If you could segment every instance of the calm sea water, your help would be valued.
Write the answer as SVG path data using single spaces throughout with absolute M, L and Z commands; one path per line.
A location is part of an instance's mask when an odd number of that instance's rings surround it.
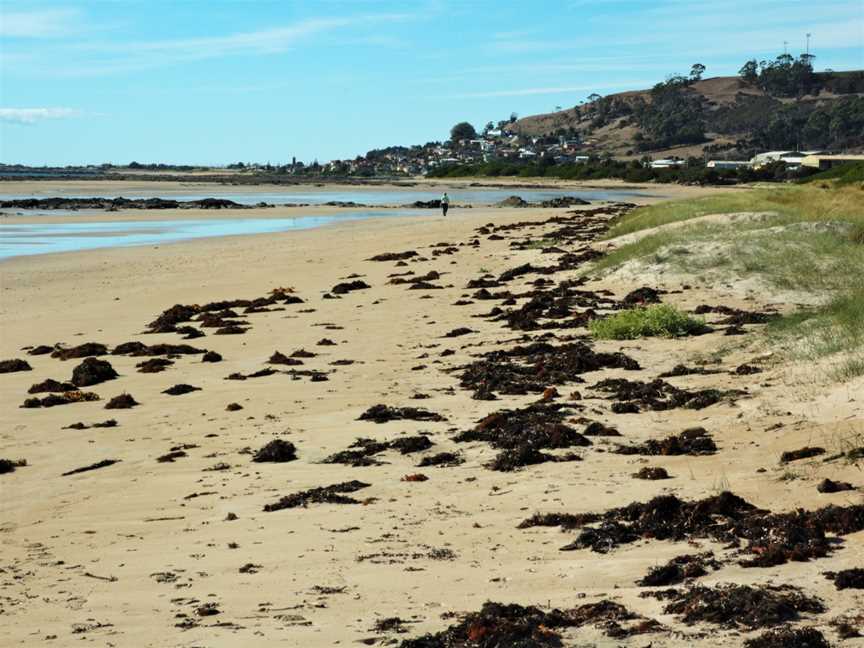
M 300 216 L 293 218 L 265 219 L 256 218 L 105 222 L 0 224 L 0 259 L 31 255 L 88 250 L 102 248 L 161 244 L 207 237 L 270 233 L 309 229 L 333 223 L 377 217 L 387 217 L 412 215 L 428 215 L 429 211 L 399 212 L 366 211 L 335 216 Z
M 262 202 L 273 204 L 302 204 L 319 205 L 330 201 L 353 202 L 372 206 L 379 205 L 401 205 L 420 200 L 427 201 L 440 198 L 442 192 L 437 190 L 400 191 L 386 190 L 336 190 L 304 191 L 288 190 L 272 192 L 234 193 L 227 191 L 182 194 L 150 191 L 130 191 L 123 194 L 124 198 L 140 198 L 159 197 L 183 201 L 198 200 L 209 197 L 227 199 L 242 204 L 255 204 Z M 512 195 L 517 195 L 530 202 L 536 202 L 564 196 L 575 196 L 590 201 L 613 200 L 626 200 L 635 196 L 645 196 L 638 191 L 614 190 L 603 190 L 569 191 L 538 189 L 484 189 L 478 188 L 447 192 L 454 203 L 485 205 L 497 203 Z M 50 192 L 36 196 L 4 193 L 0 184 L 0 200 L 58 197 L 84 197 L 117 198 L 118 194 L 106 193 L 82 193 Z

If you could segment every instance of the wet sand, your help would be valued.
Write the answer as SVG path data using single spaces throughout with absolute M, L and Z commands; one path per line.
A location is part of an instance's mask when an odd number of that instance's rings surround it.
M 861 503 L 860 490 L 822 495 L 815 486 L 825 476 L 863 486 L 860 470 L 850 463 L 778 462 L 781 452 L 816 445 L 835 453 L 841 440 L 864 434 L 860 381 L 839 387 L 803 381 L 800 374 L 773 365 L 722 331 L 684 339 L 588 343 L 596 351 L 622 352 L 639 362 L 640 371 L 607 368 L 580 375 L 585 381 L 556 384 L 570 426 L 582 431 L 585 417 L 617 428 L 623 437 L 591 437 L 592 445 L 572 448 L 583 460 L 540 463 L 511 473 L 486 468 L 499 452 L 483 442 L 456 443 L 453 437 L 491 412 L 534 404 L 543 394 L 499 394 L 498 400 L 476 400 L 460 385 L 458 368 L 478 359 L 475 354 L 526 343 L 552 331 L 557 346 L 585 328 L 520 331 L 478 314 L 522 306 L 475 298 L 467 282 L 526 264 L 553 265 L 559 255 L 509 245 L 562 225 L 476 234 L 476 227 L 564 217 L 570 210 L 451 210 L 451 216 L 355 221 L 316 230 L 14 259 L 2 263 L 0 358 L 26 358 L 34 370 L 0 375 L 3 416 L 0 457 L 28 462 L 0 479 L 3 497 L 0 620 L 7 645 L 69 644 L 79 639 L 120 646 L 263 645 L 318 646 L 375 643 L 442 630 L 487 601 L 568 608 L 606 598 L 664 625 L 665 630 L 615 639 L 596 624 L 565 630 L 565 645 L 741 646 L 742 634 L 706 623 L 688 626 L 634 583 L 650 569 L 682 554 L 710 551 L 726 559 L 722 543 L 702 537 L 679 542 L 644 539 L 601 553 L 588 549 L 560 552 L 578 534 L 545 527 L 516 529 L 520 522 L 538 512 L 600 512 L 664 493 L 697 500 L 728 490 L 772 512 Z M 27 355 L 22 346 L 100 342 L 112 347 L 133 340 L 146 344 L 185 343 L 222 354 L 223 362 L 202 363 L 199 355 L 179 356 L 163 373 L 139 374 L 135 366 L 148 357 L 104 355 L 120 378 L 83 388 L 102 400 L 36 409 L 19 408 L 32 384 L 51 378 L 67 381 L 80 360 Z M 790 583 L 823 600 L 828 612 L 802 615 L 834 641 L 829 619 L 862 609 L 861 591 L 836 589 L 821 573 L 863 566 L 864 533 L 856 532 L 823 559 L 746 569 L 731 558 L 699 583 Z M 648 379 L 732 343 L 716 374 L 667 378 L 678 388 L 747 391 L 704 408 L 614 414 L 609 398 L 590 387 L 605 378 Z M 142 334 L 148 323 L 172 305 L 264 296 L 277 287 L 291 288 L 305 303 L 269 305 L 283 310 L 237 315 L 252 326 L 242 335 L 214 335 L 183 341 L 177 333 Z M 705 426 L 719 448 L 713 455 L 651 456 L 614 454 L 614 443 L 638 444 L 695 426 Z M 387 441 L 423 433 L 435 444 L 425 452 L 404 454 L 392 448 L 374 456 L 382 464 L 360 467 L 320 462 L 361 437 Z M 282 496 L 355 479 L 370 485 L 350 494 L 357 504 L 321 504 L 264 512 Z M 769 301 L 718 287 L 665 294 L 662 300 L 691 309 L 707 303 L 761 311 Z M 422 408 L 447 420 L 374 422 L 357 419 L 374 404 Z M 284 463 L 252 463 L 252 453 L 276 438 L 294 443 L 298 459 Z M 545 275 L 523 274 L 490 291 L 531 292 L 538 277 L 560 283 L 579 274 L 576 269 Z M 394 273 L 433 271 L 440 289 L 414 290 L 388 283 Z M 285 373 L 228 381 L 229 374 L 248 375 L 266 367 L 326 373 L 326 382 Z M 463 456 L 461 466 L 417 468 L 419 458 L 447 451 Z M 267 365 L 274 350 L 289 355 L 300 348 L 317 354 L 297 366 Z M 608 290 L 615 301 L 644 285 L 589 282 L 583 290 Z M 630 476 L 644 466 L 663 466 L 673 479 L 647 482 Z M 141 404 L 130 410 L 105 410 L 105 402 L 125 391 Z M 375 254 L 417 250 L 405 263 L 367 261 Z M 408 634 L 372 629 L 378 620 L 399 616 Z M 371 286 L 325 300 L 337 284 L 359 280 Z M 117 428 L 61 429 L 79 421 L 89 424 L 114 418 Z M 60 474 L 107 459 L 120 463 L 65 477 Z M 729 374 L 742 363 L 757 363 L 765 371 L 751 375 Z M 161 393 L 177 383 L 201 388 L 178 397 Z M 170 452 L 185 452 L 173 461 L 156 461 Z M 472 332 L 444 337 L 462 326 Z M 402 480 L 420 472 L 427 481 Z

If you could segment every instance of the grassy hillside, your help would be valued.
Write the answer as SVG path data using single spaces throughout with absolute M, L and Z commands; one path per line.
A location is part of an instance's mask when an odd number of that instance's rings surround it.
M 826 148 L 842 150 L 864 150 L 864 71 L 833 73 L 810 73 L 796 92 L 774 81 L 765 70 L 762 74 L 767 78 L 718 77 L 695 81 L 675 77 L 650 89 L 613 94 L 567 110 L 522 118 L 512 125 L 513 130 L 526 136 L 545 137 L 563 134 L 581 138 L 586 151 L 605 152 L 621 157 L 661 156 L 675 154 L 681 157 L 709 155 L 728 158 L 747 157 L 757 150 L 792 148 Z

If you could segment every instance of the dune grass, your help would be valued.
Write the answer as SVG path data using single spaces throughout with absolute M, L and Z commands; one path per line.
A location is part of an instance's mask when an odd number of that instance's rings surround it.
M 789 291 L 792 301 L 814 305 L 779 318 L 766 329 L 767 340 L 791 359 L 816 361 L 828 357 L 832 362 L 831 377 L 842 382 L 864 374 L 864 187 L 823 183 L 771 189 L 757 189 L 651 206 L 637 210 L 613 227 L 610 237 L 715 213 L 773 212 L 756 218 L 686 224 L 681 227 L 662 229 L 612 251 L 591 268 L 590 273 L 612 271 L 631 261 L 657 271 L 669 271 L 696 279 L 730 282 L 755 279 L 768 290 Z
M 830 221 L 843 220 L 864 227 L 864 191 L 857 185 L 846 185 L 839 187 L 823 183 L 819 185 L 788 185 L 772 188 L 740 189 L 698 199 L 660 203 L 639 208 L 625 216 L 611 227 L 605 238 L 611 238 L 666 224 L 688 220 L 710 214 L 745 212 L 775 212 L 778 224 L 806 221 Z
M 592 321 L 589 325 L 590 332 L 595 338 L 620 340 L 644 337 L 676 337 L 705 331 L 705 320 L 692 317 L 672 306 L 663 304 L 647 306 L 621 311 L 610 316 Z

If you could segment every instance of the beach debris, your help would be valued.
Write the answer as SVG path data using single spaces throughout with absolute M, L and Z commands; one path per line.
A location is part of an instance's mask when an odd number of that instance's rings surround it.
M 659 378 L 650 382 L 636 381 L 620 378 L 611 378 L 596 383 L 592 388 L 596 390 L 610 392 L 616 401 L 611 408 L 614 413 L 638 413 L 642 407 L 657 411 L 662 411 L 674 408 L 702 409 L 721 401 L 724 397 L 739 394 L 739 392 L 714 389 L 706 389 L 690 391 L 678 388 Z
M 176 459 L 186 457 L 189 455 L 183 450 L 173 450 L 173 449 L 165 454 L 157 457 L 156 461 L 160 463 L 173 463 Z
M 817 485 L 817 491 L 825 494 L 841 492 L 845 491 L 856 490 L 856 487 L 851 484 L 851 483 L 839 481 L 834 481 L 828 478 L 826 478 Z
M 717 451 L 717 447 L 709 433 L 703 427 L 695 427 L 687 429 L 676 435 L 671 435 L 659 440 L 649 440 L 642 444 L 633 446 L 618 445 L 613 451 L 618 454 L 629 455 L 661 455 L 665 456 L 684 455 L 708 455 L 713 454 Z
M 827 538 L 826 533 L 841 537 L 864 529 L 864 504 L 843 507 L 829 506 L 812 511 L 799 510 L 787 513 L 774 513 L 758 508 L 731 492 L 725 491 L 718 495 L 691 501 L 682 500 L 674 495 L 662 495 L 643 503 L 634 502 L 624 507 L 611 509 L 602 514 L 579 514 L 574 517 L 547 514 L 527 520 L 519 527 L 542 526 L 555 526 L 557 519 L 568 524 L 567 528 L 584 527 L 575 541 L 561 547 L 562 552 L 586 548 L 599 553 L 607 553 L 619 545 L 632 543 L 641 538 L 678 541 L 706 538 L 738 546 L 744 540 L 747 544 L 739 550 L 745 556 L 739 563 L 744 567 L 769 567 L 783 564 L 791 560 L 802 561 L 826 556 L 842 542 L 837 538 Z M 584 526 L 600 522 L 595 527 Z
M 371 421 L 380 424 L 396 420 L 437 421 L 446 421 L 446 418 L 439 414 L 419 408 L 411 407 L 393 407 L 382 404 L 378 404 L 369 408 L 359 416 L 357 420 L 362 420 Z
M 678 615 L 683 622 L 689 625 L 705 622 L 732 628 L 743 627 L 750 629 L 774 626 L 798 619 L 801 613 L 820 613 L 826 611 L 823 603 L 817 598 L 804 594 L 799 588 L 789 585 L 754 585 L 722 584 L 711 587 L 695 586 L 682 590 L 669 589 L 654 594 L 671 601 L 664 608 L 664 613 Z
M 581 381 L 580 374 L 607 368 L 618 368 L 630 370 L 641 369 L 636 361 L 622 353 L 597 353 L 581 341 L 556 346 L 545 342 L 535 342 L 525 346 L 517 346 L 509 350 L 495 351 L 485 354 L 482 359 L 465 366 L 459 376 L 462 388 L 475 390 L 475 399 L 491 392 L 514 394 L 543 393 L 549 386 Z
M 450 331 L 443 336 L 445 338 L 451 338 L 458 337 L 472 333 L 476 332 L 470 328 L 464 327 L 459 327 Z
M 689 367 L 685 365 L 679 364 L 674 366 L 671 370 L 659 374 L 659 378 L 677 377 L 681 376 L 700 375 L 710 375 L 722 373 L 720 369 L 710 369 L 703 367 Z
M 289 357 L 285 355 L 277 350 L 270 357 L 267 361 L 268 363 L 273 364 L 293 365 L 295 366 L 299 365 L 303 365 L 303 361 L 298 359 L 294 357 Z
M 740 365 L 730 372 L 734 375 L 738 375 L 740 376 L 757 374 L 763 372 L 763 369 L 759 367 L 745 363 Z
M 675 557 L 664 565 L 657 566 L 650 568 L 648 574 L 638 581 L 637 584 L 644 587 L 655 587 L 679 584 L 687 579 L 697 578 L 708 574 L 708 567 L 719 569 L 721 565 L 714 557 L 711 552 L 700 554 L 688 554 Z
M 113 349 L 112 355 L 149 356 L 154 356 L 165 355 L 169 356 L 190 355 L 205 354 L 206 350 L 195 347 L 185 344 L 178 344 L 160 343 L 152 345 L 146 345 L 140 342 L 132 341 L 133 342 L 122 343 Z
M 229 325 L 217 329 L 214 334 L 217 335 L 235 335 L 243 334 L 249 330 L 249 328 L 239 326 L 235 325 Z
M 646 466 L 631 475 L 633 478 L 647 480 L 659 480 L 670 479 L 671 477 L 664 467 L 650 467 Z
M 0 373 L 10 373 L 24 371 L 30 371 L 33 369 L 27 361 L 20 359 L 9 359 L 0 361 Z
M 426 468 L 430 466 L 439 466 L 443 468 L 450 468 L 465 463 L 465 459 L 459 454 L 455 452 L 441 452 L 422 458 L 417 464 L 417 468 Z
M 187 394 L 196 391 L 200 391 L 201 388 L 186 384 L 180 383 L 182 384 L 176 384 L 171 387 L 162 391 L 162 393 L 174 396 Z
M 338 295 L 346 294 L 353 291 L 372 288 L 370 285 L 361 280 L 358 279 L 350 282 L 344 282 L 336 284 L 331 290 L 331 293 Z
M 67 348 L 59 345 L 55 347 L 50 356 L 62 360 L 82 358 L 92 356 L 102 356 L 108 354 L 108 349 L 106 345 L 93 342 L 90 342 Z
M 76 387 L 84 387 L 99 384 L 106 381 L 116 379 L 118 375 L 109 362 L 93 357 L 87 357 L 84 361 L 73 369 L 71 381 Z
M 141 373 L 158 373 L 163 371 L 175 363 L 174 361 L 166 358 L 151 358 L 147 360 L 136 364 L 136 368 Z
M 594 625 L 608 636 L 619 639 L 636 634 L 659 631 L 662 627 L 657 622 L 634 613 L 618 603 L 604 600 L 595 603 L 588 603 L 569 610 L 552 609 L 547 612 L 536 607 L 492 602 L 485 602 L 480 611 L 464 615 L 459 622 L 440 632 L 406 640 L 400 644 L 400 648 L 465 648 L 475 645 L 479 648 L 508 647 L 548 647 L 561 646 L 561 630 L 568 628 L 575 628 L 587 625 Z
M 425 474 L 419 473 L 411 474 L 404 475 L 401 479 L 401 481 L 408 482 L 426 482 L 429 478 Z
M 237 372 L 230 374 L 224 379 L 229 380 L 237 380 L 242 381 L 251 378 L 265 377 L 279 373 L 277 370 L 270 368 L 265 368 L 249 374 L 244 374 Z
M 71 383 L 65 382 L 60 382 L 50 378 L 39 383 L 35 383 L 28 389 L 28 393 L 32 394 L 37 393 L 74 391 L 78 388 Z
M 780 628 L 769 630 L 757 637 L 746 640 L 744 644 L 745 648 L 831 648 L 831 646 L 820 631 L 812 627 L 804 627 L 796 628 L 785 626 Z
M 108 403 L 105 405 L 105 409 L 128 409 L 139 405 L 132 395 L 127 393 L 123 393 L 110 399 Z
M 582 457 L 574 453 L 568 453 L 560 456 L 542 452 L 536 448 L 529 445 L 521 445 L 516 447 L 503 450 L 491 461 L 485 464 L 487 468 L 497 471 L 509 472 L 518 470 L 526 466 L 549 462 L 581 461 Z
M 30 349 L 27 353 L 32 356 L 45 355 L 50 354 L 54 349 L 54 347 L 46 345 L 37 345 Z
M 244 574 L 254 574 L 262 569 L 262 565 L 258 564 L 250 563 L 246 563 L 238 569 L 238 572 Z
M 821 447 L 811 447 L 807 446 L 793 451 L 786 451 L 781 454 L 780 461 L 782 463 L 787 463 L 817 456 L 824 454 L 827 451 Z
M 232 412 L 242 410 L 243 406 L 238 403 L 234 402 L 230 403 L 226 406 L 226 411 Z
M 303 347 L 292 352 L 290 358 L 313 358 L 317 356 L 317 354 L 313 352 L 305 350 Z
M 589 421 L 581 433 L 587 437 L 622 437 L 621 433 L 616 428 L 608 426 L 598 421 Z M 578 392 L 574 392 L 570 396 L 571 400 L 581 400 L 581 396 Z
M 218 607 L 218 604 L 214 602 L 208 602 L 196 608 L 195 613 L 200 617 L 214 616 L 215 615 L 222 614 Z
M 0 458 L 0 474 L 5 474 L 13 472 L 19 467 L 23 467 L 27 466 L 27 461 L 24 459 L 15 460 L 11 460 L 3 458 Z
M 310 504 L 317 503 L 346 504 L 361 504 L 359 500 L 344 495 L 344 493 L 352 493 L 372 485 L 356 480 L 339 483 L 324 487 L 313 488 L 280 498 L 277 502 L 265 505 L 263 509 L 266 513 L 291 508 L 306 507 Z
M 864 589 L 864 568 L 852 568 L 834 572 L 826 572 L 825 576 L 834 582 L 836 589 L 840 590 L 845 589 Z
M 418 256 L 418 254 L 414 249 L 402 252 L 389 252 L 376 255 L 366 260 L 371 261 L 382 262 L 406 260 Z
M 655 304 L 661 302 L 660 296 L 664 291 L 648 287 L 643 287 L 630 291 L 622 300 L 622 304 L 628 307 L 639 305 Z
M 373 626 L 372 630 L 375 632 L 393 632 L 401 634 L 408 632 L 407 628 L 405 626 L 406 621 L 398 617 L 388 617 L 377 620 Z
M 214 363 L 222 361 L 223 358 L 222 355 L 216 352 L 207 350 L 202 357 L 202 362 Z
M 398 449 L 403 455 L 426 450 L 434 444 L 424 435 L 416 435 L 414 436 L 402 437 L 386 442 L 382 442 L 367 438 L 359 438 L 349 446 L 349 449 L 333 454 L 324 459 L 323 463 L 336 463 L 350 465 L 355 467 L 377 465 L 381 464 L 373 456 L 390 449 Z
M 114 459 L 106 459 L 98 462 L 71 470 L 61 474 L 61 476 L 68 476 L 81 473 L 99 469 L 113 465 L 120 462 L 120 460 Z
M 274 439 L 266 444 L 254 453 L 252 460 L 254 462 L 279 462 L 277 463 L 292 461 L 297 459 L 296 449 L 293 443 L 280 439 Z
M 316 345 L 321 346 L 335 346 L 337 343 L 332 340 L 328 338 L 323 338 L 317 342 Z
M 41 398 L 36 397 L 26 399 L 21 407 L 24 408 L 31 408 L 50 407 L 80 402 L 97 401 L 101 399 L 97 394 L 92 392 L 76 391 L 67 391 L 60 394 L 50 394 L 49 396 Z
M 93 428 L 109 428 L 118 427 L 118 422 L 114 419 L 108 419 L 102 422 L 99 422 L 88 425 L 81 422 L 77 422 L 63 428 L 64 429 L 68 429 L 81 430 Z

